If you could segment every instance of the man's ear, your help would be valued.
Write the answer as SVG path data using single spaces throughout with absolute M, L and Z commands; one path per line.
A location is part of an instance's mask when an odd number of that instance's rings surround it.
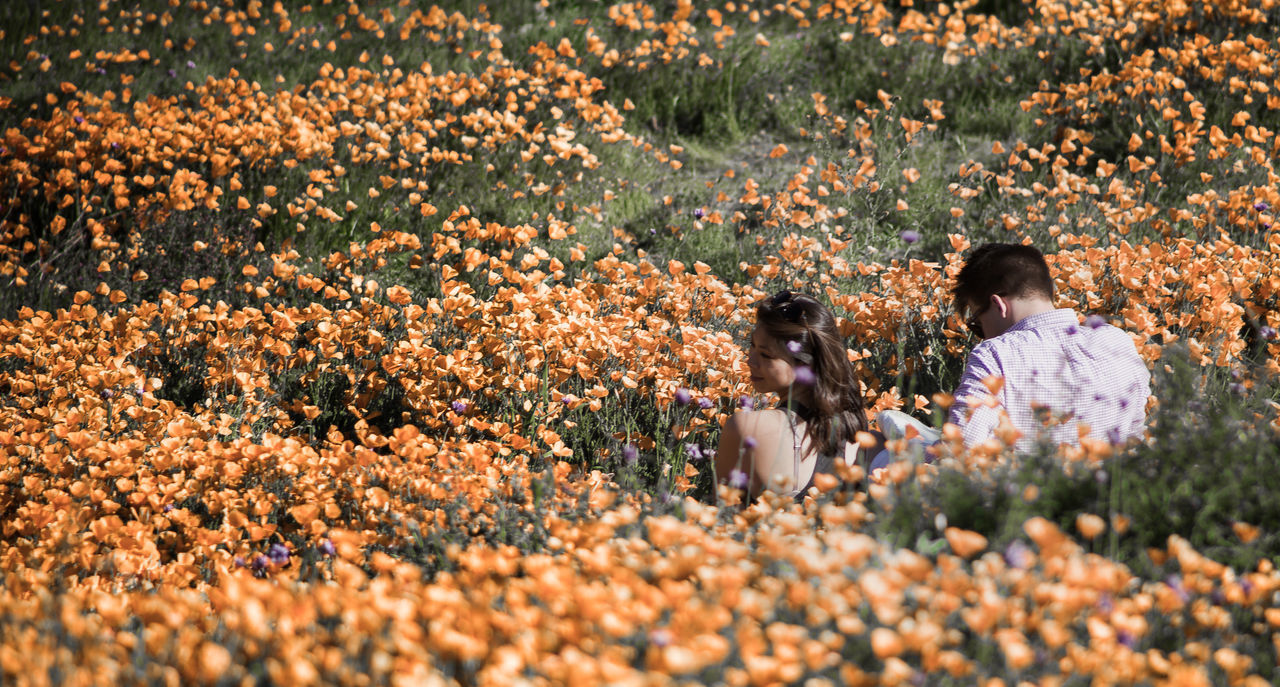
M 1008 318 L 1011 311 L 1011 304 L 1009 300 L 998 294 L 992 294 L 990 298 L 992 308 L 999 314 L 1001 318 Z

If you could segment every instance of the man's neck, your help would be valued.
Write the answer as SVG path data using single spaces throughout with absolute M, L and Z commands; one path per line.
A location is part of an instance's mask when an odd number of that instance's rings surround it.
M 1053 302 L 1043 298 L 1033 297 L 1031 298 L 1024 298 L 1010 299 L 1011 320 L 1014 325 L 1027 318 L 1057 309 Z

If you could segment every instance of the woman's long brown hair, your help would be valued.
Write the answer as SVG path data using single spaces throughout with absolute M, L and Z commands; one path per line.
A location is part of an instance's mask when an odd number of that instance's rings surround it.
M 867 430 L 868 422 L 854 368 L 847 356 L 843 338 L 839 332 L 834 315 L 828 308 L 810 296 L 783 291 L 757 304 L 757 326 L 785 348 L 800 365 L 806 366 L 813 372 L 813 384 L 806 386 L 797 383 L 790 394 L 792 405 L 807 426 L 806 432 L 811 446 L 820 450 L 820 455 L 843 456 L 845 443 L 856 443 L 856 433 Z

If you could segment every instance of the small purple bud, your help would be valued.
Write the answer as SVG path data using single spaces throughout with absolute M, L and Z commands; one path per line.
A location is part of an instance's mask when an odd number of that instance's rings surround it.
M 1175 574 L 1171 574 L 1166 578 L 1165 583 L 1172 589 L 1182 602 L 1186 602 L 1190 599 L 1190 595 L 1183 586 L 1181 578 Z
M 685 445 L 685 451 L 689 460 L 694 461 L 700 460 L 705 457 L 700 445 L 693 443 L 689 443 Z
M 654 228 L 650 228 L 648 232 L 652 235 L 656 235 L 656 229 Z
M 1117 639 L 1118 643 L 1127 648 L 1133 650 L 1137 644 L 1136 636 L 1125 630 L 1121 630 L 1117 632 Z
M 635 463 L 638 458 L 638 450 L 633 444 L 626 444 L 623 449 L 623 459 L 629 464 Z
M 242 568 L 246 566 L 246 561 L 244 557 L 238 555 L 233 558 L 233 564 L 235 567 Z
M 324 539 L 319 546 L 321 553 L 326 556 L 334 556 L 336 553 L 336 548 L 332 541 L 328 539 Z
M 735 469 L 730 472 L 729 481 L 730 486 L 737 489 L 745 489 L 749 483 L 749 478 L 747 474 L 740 470 Z
M 113 391 L 105 389 L 100 392 L 100 397 L 104 399 L 110 399 L 115 395 Z
M 173 511 L 175 509 L 174 508 L 173 504 L 166 504 L 162 509 L 164 513 L 168 513 Z
M 267 556 L 259 555 L 254 558 L 251 567 L 255 572 L 261 572 L 267 567 L 268 563 Z
M 114 150 L 115 149 L 119 149 L 120 146 L 118 142 L 112 142 L 110 147 Z
M 667 647 L 673 640 L 672 632 L 664 628 L 658 628 L 650 632 L 648 641 L 658 647 Z
M 77 125 L 82 124 L 83 124 L 85 120 L 82 116 L 76 115 L 74 118 L 74 120 Z
M 694 210 L 694 217 L 699 220 L 703 218 L 705 213 L 702 208 L 698 208 Z
M 1264 212 L 1268 210 L 1270 206 L 1264 201 L 1259 201 L 1252 207 L 1258 212 Z
M 750 410 L 754 408 L 755 404 L 754 398 L 748 395 L 742 395 L 739 400 L 739 406 L 746 410 Z
M 565 395 L 560 398 L 562 404 L 567 405 L 571 404 L 573 401 L 573 397 L 569 395 Z
M 196 65 L 193 61 L 189 60 L 186 62 L 186 66 L 188 69 L 192 69 L 196 67 Z
M 1277 335 L 1277 330 L 1269 326 L 1262 326 L 1259 331 L 1260 336 L 1265 340 L 1270 340 L 1275 339 Z
M 278 565 L 283 565 L 289 562 L 290 552 L 287 546 L 280 543 L 274 543 L 269 549 L 268 556 L 272 562 Z
M 167 73 L 170 78 L 174 78 L 177 74 L 176 70 L 172 69 L 167 69 Z
M 811 386 L 816 382 L 816 378 L 811 368 L 803 365 L 797 367 L 795 370 L 795 383 L 804 386 Z
M 1104 614 L 1110 614 L 1114 608 L 1114 603 L 1110 594 L 1104 592 L 1098 600 L 1097 607 L 1100 612 Z
M 909 245 L 915 244 L 920 241 L 921 237 L 920 232 L 913 230 L 906 230 L 900 233 L 900 237 L 903 242 Z
M 710 398 L 706 397 L 701 397 L 698 402 L 700 408 L 705 409 L 709 409 L 714 407 L 714 402 Z
M 463 401 L 459 400 L 455 400 L 451 403 L 451 407 L 454 412 L 460 414 L 466 411 L 468 405 Z
M 1237 382 L 1233 382 L 1228 387 L 1231 392 L 1237 395 L 1242 396 L 1246 394 L 1247 388 L 1242 384 Z
M 96 74 L 101 75 L 105 75 L 106 73 L 106 69 L 100 67 L 95 70 Z
M 682 406 L 689 404 L 691 401 L 691 396 L 689 391 L 684 388 L 678 388 L 675 394 L 675 399 L 678 404 Z
M 1025 569 L 1029 567 L 1031 563 L 1031 552 L 1028 546 L 1020 540 L 1015 540 L 1009 544 L 1004 553 L 1005 562 L 1012 567 L 1020 569 Z
M 1102 316 L 1094 314 L 1086 318 L 1085 325 L 1092 329 L 1096 329 L 1107 324 L 1106 320 Z

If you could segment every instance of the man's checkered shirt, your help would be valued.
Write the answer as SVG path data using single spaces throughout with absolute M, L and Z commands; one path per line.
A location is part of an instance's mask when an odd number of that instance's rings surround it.
M 1120 443 L 1134 436 L 1141 436 L 1145 429 L 1145 409 L 1150 390 L 1150 374 L 1129 334 L 1094 317 L 1083 325 L 1073 309 L 1058 309 L 1025 318 L 999 336 L 981 342 L 970 352 L 949 419 L 962 428 L 966 446 L 972 446 L 993 437 L 1003 410 L 1021 434 L 1015 448 L 1020 451 L 1030 450 L 1046 430 L 1052 443 L 1079 443 L 1078 424 L 1088 424 L 1089 436 Z M 1005 380 L 991 404 L 991 395 L 984 380 L 994 376 Z M 1042 420 L 1046 414 L 1056 419 L 1047 431 Z

